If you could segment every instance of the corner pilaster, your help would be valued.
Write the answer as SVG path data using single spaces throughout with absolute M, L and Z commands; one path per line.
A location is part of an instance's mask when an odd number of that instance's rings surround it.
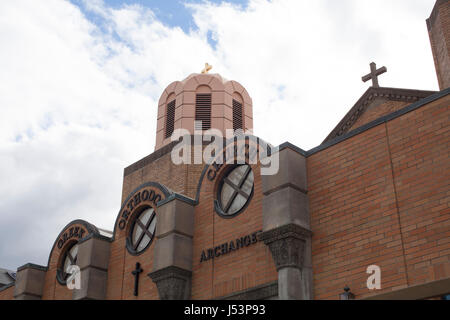
M 27 264 L 22 266 L 17 269 L 17 274 L 14 291 L 14 298 L 17 300 L 39 300 L 42 298 L 45 276 L 47 269 L 46 267 L 41 266 L 33 264 Z
M 108 238 L 93 235 L 79 241 L 78 258 L 77 263 L 80 269 L 80 289 L 74 288 L 72 296 L 73 300 L 102 300 L 106 298 L 107 275 L 110 251 L 110 242 Z
M 310 220 L 307 194 L 306 157 L 293 148 L 285 147 L 279 151 L 279 170 L 276 175 L 268 176 L 262 176 L 263 200 L 263 232 L 259 234 L 259 239 L 269 247 L 278 273 L 278 299 L 283 300 L 309 300 L 313 298 L 312 285 L 312 268 Z
M 159 293 L 160 299 L 165 300 L 185 300 L 190 299 L 191 295 L 192 262 L 194 223 L 194 206 L 195 202 L 191 199 L 178 194 L 174 194 L 169 197 L 158 204 L 158 221 L 156 229 L 156 235 L 157 240 L 155 244 L 153 270 L 148 275 L 156 285 Z

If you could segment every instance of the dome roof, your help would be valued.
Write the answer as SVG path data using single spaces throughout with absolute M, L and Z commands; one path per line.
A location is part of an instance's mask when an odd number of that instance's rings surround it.
M 175 81 L 168 85 L 162 93 L 158 103 L 157 132 L 155 150 L 170 143 L 172 133 L 177 129 L 187 129 L 192 135 L 195 130 L 195 121 L 201 121 L 204 125 L 203 130 L 210 128 L 218 129 L 224 133 L 229 129 L 239 128 L 245 130 L 253 130 L 253 113 L 252 100 L 247 91 L 241 84 L 236 81 L 226 79 L 219 74 L 215 73 L 192 73 L 181 81 Z

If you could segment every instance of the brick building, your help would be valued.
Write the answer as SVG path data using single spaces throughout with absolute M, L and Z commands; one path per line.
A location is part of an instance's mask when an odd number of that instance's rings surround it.
M 450 54 L 450 1 L 438 0 L 427 23 L 440 88 L 439 92 L 380 87 L 377 78 L 385 69 L 371 65 L 371 73 L 362 79 L 374 82 L 320 146 L 308 151 L 286 142 L 273 150 L 280 167 L 275 175 L 262 175 L 263 160 L 245 164 L 221 164 L 216 160 L 210 164 L 175 164 L 171 157 L 179 144 L 170 138 L 177 129 L 186 129 L 194 141 L 197 133 L 213 128 L 224 134 L 226 129 L 253 129 L 252 101 L 246 89 L 236 81 L 229 81 L 216 74 L 192 74 L 184 80 L 172 83 L 163 92 L 158 104 L 156 145 L 155 152 L 124 169 L 122 204 L 112 231 L 103 230 L 85 221 L 75 220 L 62 229 L 51 248 L 47 266 L 28 264 L 18 268 L 15 282 L 0 288 L 1 299 L 339 299 L 347 286 L 356 299 L 430 299 L 450 294 L 450 163 L 449 158 Z M 377 266 L 381 272 L 381 289 L 370 290 L 367 285 L 368 266 Z M 80 269 L 81 288 L 69 289 L 67 285 L 71 265 Z M 226 140 L 225 147 L 234 151 L 235 140 Z M 196 146 L 189 144 L 189 149 L 194 155 Z M 204 142 L 200 151 L 208 147 Z

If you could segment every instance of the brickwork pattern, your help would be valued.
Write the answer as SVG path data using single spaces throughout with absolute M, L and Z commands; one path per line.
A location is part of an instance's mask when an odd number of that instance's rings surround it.
M 255 232 L 262 230 L 262 190 L 259 166 L 252 165 L 254 176 L 254 194 L 248 207 L 237 216 L 231 219 L 222 218 L 214 212 L 214 201 L 217 191 L 217 184 L 224 169 L 220 171 L 214 181 L 209 181 L 206 177 L 203 181 L 198 204 L 195 208 L 195 225 L 193 258 L 192 299 L 209 299 L 223 296 L 277 280 L 277 272 L 269 249 L 264 243 L 260 242 L 205 262 L 200 262 L 201 253 L 205 249 L 212 248 Z
M 439 0 L 436 5 L 428 22 L 428 26 L 429 36 L 431 44 L 436 71 L 440 88 L 442 90 L 450 87 L 450 2 L 447 0 Z
M 386 100 L 378 104 L 372 103 L 352 126 L 348 131 L 349 132 L 360 127 L 377 119 L 384 116 L 401 109 L 410 104 L 410 102 L 393 101 Z
M 449 206 L 449 129 L 448 125 L 450 98 L 447 96 L 385 124 L 380 125 L 311 156 L 307 159 L 308 175 L 308 188 L 313 236 L 312 243 L 315 299 L 335 299 L 345 285 L 349 285 L 355 295 L 360 298 L 373 294 L 366 288 L 366 268 L 372 264 L 380 265 L 382 272 L 382 290 L 377 293 L 398 289 L 409 285 L 450 277 Z
M 10 300 L 14 299 L 14 286 L 12 286 L 8 288 L 1 291 L 0 292 L 0 300 Z

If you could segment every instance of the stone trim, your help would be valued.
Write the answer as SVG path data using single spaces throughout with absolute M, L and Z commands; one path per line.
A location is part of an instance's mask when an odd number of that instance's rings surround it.
M 294 151 L 307 158 L 317 153 L 342 142 L 366 131 L 383 123 L 385 123 L 395 119 L 408 113 L 414 111 L 427 104 L 433 102 L 450 94 L 450 87 L 439 92 L 437 92 L 423 99 L 392 113 L 381 117 L 356 129 L 339 136 L 332 139 L 327 139 L 320 145 L 307 151 L 305 151 L 289 142 L 285 142 L 278 147 L 280 151 L 289 148 Z
M 5 285 L 2 287 L 0 287 L 0 292 L 5 290 L 11 287 L 15 286 L 15 281 L 10 283 L 6 285 Z
M 263 300 L 271 298 L 278 298 L 278 281 L 273 281 L 275 282 L 268 283 L 250 288 L 221 297 L 214 299 L 217 300 Z
M 433 91 L 428 91 L 392 88 L 378 88 L 370 87 L 357 102 L 332 131 L 323 142 L 323 144 L 346 133 L 366 110 L 370 103 L 377 98 L 382 98 L 394 101 L 415 102 L 432 95 L 437 92 Z
M 288 148 L 304 156 L 305 158 L 307 155 L 307 151 L 304 150 L 296 146 L 289 142 L 286 142 L 278 146 L 279 152 L 280 152 L 283 150 Z
M 337 137 L 330 140 L 327 140 L 317 147 L 312 149 L 307 152 L 307 157 L 308 157 L 316 153 L 338 144 L 341 142 L 353 137 L 377 126 L 381 124 L 386 123 L 397 118 L 402 116 L 410 112 L 414 111 L 427 104 L 433 102 L 450 94 L 450 88 L 441 91 L 434 94 L 392 113 L 379 118 L 356 129 Z
M 159 207 L 167 203 L 176 199 L 184 202 L 191 205 L 196 205 L 197 203 L 195 200 L 181 194 L 175 192 L 166 198 L 159 201 L 156 205 Z
M 450 278 L 446 278 L 440 280 L 434 281 L 412 286 L 405 288 L 393 291 L 383 293 L 364 298 L 361 300 L 418 300 L 431 298 L 441 296 L 450 293 Z
M 93 238 L 95 239 L 104 240 L 102 241 L 112 242 L 112 238 L 98 234 L 97 234 L 91 233 L 93 234 L 89 234 L 78 241 L 78 244 L 80 244 L 88 240 Z
M 134 163 L 124 169 L 124 177 L 128 176 L 136 171 L 141 169 L 158 159 L 171 152 L 172 150 L 180 141 L 175 141 L 163 146 L 155 151 L 149 155 Z M 205 141 L 201 141 L 205 145 L 209 144 L 209 142 Z M 195 136 L 191 134 L 191 138 Z M 225 137 L 224 140 L 225 142 Z
M 190 289 L 192 273 L 191 271 L 185 270 L 174 266 L 170 266 L 163 269 L 148 273 L 148 275 L 156 285 L 158 289 L 159 296 L 161 300 L 185 300 L 190 298 Z
M 17 268 L 17 272 L 22 271 L 22 270 L 30 268 L 31 269 L 35 269 L 37 270 L 46 272 L 48 269 L 48 267 L 43 266 L 31 263 L 28 263 L 24 265 Z
M 264 241 L 265 244 L 268 244 L 274 241 L 286 238 L 287 237 L 294 237 L 299 239 L 304 240 L 312 235 L 311 231 L 301 226 L 294 224 L 289 224 L 267 231 L 263 232 L 258 235 L 260 241 Z
M 17 271 L 17 275 L 14 288 L 14 298 L 19 300 L 36 299 L 40 299 L 42 296 L 47 268 L 37 265 L 32 264 L 28 264 L 21 267 L 21 269 Z
M 151 154 L 136 162 L 132 164 L 124 169 L 124 177 L 125 177 L 153 162 L 158 159 L 162 157 L 166 154 L 172 151 L 173 147 L 178 143 L 178 141 L 174 141 L 169 144 L 162 147 Z
M 106 295 L 107 279 L 107 275 L 110 253 L 110 243 L 109 239 L 105 239 L 92 237 L 88 240 L 86 240 L 79 244 L 77 265 L 80 269 L 81 273 L 80 275 L 81 285 L 80 289 L 73 290 L 72 297 L 73 300 L 83 300 L 87 299 L 94 300 L 100 300 L 105 299 Z
M 58 240 L 67 229 L 72 225 L 76 224 L 80 224 L 84 226 L 87 230 L 88 231 L 88 235 L 93 234 L 95 234 L 100 235 L 98 230 L 96 226 L 86 221 L 81 219 L 76 219 L 78 220 L 74 220 L 66 225 L 61 231 L 56 238 L 56 239 L 50 251 L 48 260 L 47 265 L 47 269 L 49 265 L 50 267 L 50 260 L 52 256 L 53 251 L 55 248 L 57 244 Z
M 42 296 L 36 294 L 28 293 L 22 293 L 24 294 L 19 294 L 19 295 L 14 297 L 14 300 L 41 300 L 42 298 Z
M 132 191 L 131 191 L 127 197 L 123 202 L 117 215 L 112 233 L 112 237 L 110 238 L 110 242 L 114 241 L 116 237 L 117 229 L 121 216 L 121 212 L 125 207 L 128 201 L 140 190 L 147 187 L 153 187 L 158 189 L 162 192 L 165 197 L 169 197 L 173 192 L 164 185 L 157 182 L 146 182 L 137 187 Z
M 271 194 L 286 188 L 291 188 L 307 195 L 308 191 L 295 185 L 291 183 L 286 183 L 284 184 L 279 186 L 275 188 L 270 190 L 271 191 L 263 192 L 264 197 L 265 196 L 267 196 Z

